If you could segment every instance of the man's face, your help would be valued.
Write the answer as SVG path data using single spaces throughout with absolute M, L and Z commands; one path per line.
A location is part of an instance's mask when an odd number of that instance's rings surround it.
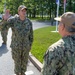
M 18 12 L 19 16 L 24 17 L 26 16 L 26 9 L 22 9 L 24 10 L 19 10 Z
M 64 22 L 63 24 L 62 19 L 59 23 L 58 30 L 60 35 L 62 35 L 63 31 L 65 27 L 64 26 Z

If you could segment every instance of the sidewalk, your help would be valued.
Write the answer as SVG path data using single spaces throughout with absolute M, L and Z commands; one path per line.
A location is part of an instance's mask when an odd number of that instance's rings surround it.
M 11 39 L 10 39 L 11 37 L 10 36 L 11 36 L 11 31 L 9 30 L 10 32 L 9 32 L 9 35 L 8 35 L 9 37 L 8 37 L 8 41 L 7 41 L 7 48 L 6 45 L 2 45 L 2 39 L 0 34 L 0 75 L 14 75 L 14 61 L 13 62 L 12 55 L 11 55 L 11 48 L 9 47 L 11 43 Z M 30 71 L 33 72 L 33 75 L 40 75 L 40 71 L 34 66 L 30 60 L 28 60 L 27 71 Z M 2 45 L 2 46 L 1 45 Z
M 41 72 L 41 71 L 43 64 L 40 62 L 30 53 L 29 55 L 29 59 L 40 72 Z

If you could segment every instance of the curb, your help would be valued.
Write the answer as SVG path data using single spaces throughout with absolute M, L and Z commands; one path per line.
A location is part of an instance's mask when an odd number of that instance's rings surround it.
M 30 51 L 29 54 L 29 59 L 40 72 L 41 72 L 41 71 L 43 64 L 36 59 L 31 53 Z

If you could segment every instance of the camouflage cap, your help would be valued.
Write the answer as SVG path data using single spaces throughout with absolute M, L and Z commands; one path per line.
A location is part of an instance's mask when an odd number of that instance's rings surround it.
M 27 7 L 23 5 L 21 5 L 18 7 L 18 11 L 21 10 L 26 9 L 27 11 Z
M 67 12 L 65 13 L 60 17 L 53 18 L 58 21 L 62 21 L 62 23 L 66 26 L 70 27 L 75 28 L 75 13 L 71 12 Z

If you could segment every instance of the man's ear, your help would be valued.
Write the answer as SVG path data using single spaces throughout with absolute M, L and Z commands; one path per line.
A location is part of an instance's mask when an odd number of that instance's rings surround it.
M 61 29 L 64 30 L 65 28 L 65 26 L 62 22 Z
M 19 15 L 19 11 L 18 9 L 18 13 Z

